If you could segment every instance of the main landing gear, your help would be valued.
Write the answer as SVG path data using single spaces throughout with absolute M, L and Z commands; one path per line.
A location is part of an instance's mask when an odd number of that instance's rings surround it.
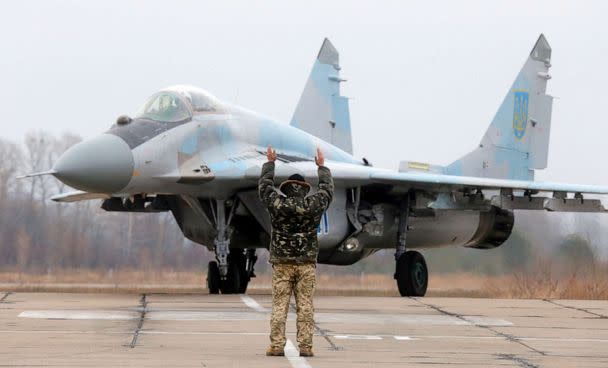
M 424 257 L 419 252 L 413 251 L 407 251 L 396 260 L 396 269 L 395 278 L 397 282 L 399 292 L 401 296 L 424 296 L 426 292 L 428 283 L 428 269 Z
M 230 248 L 230 237 L 232 230 L 230 226 L 236 208 L 238 204 L 236 200 L 227 201 L 225 200 L 215 200 L 215 206 L 212 206 L 214 221 L 217 234 L 214 240 L 216 260 L 208 263 L 207 286 L 210 294 L 232 294 L 245 293 L 250 279 L 255 276 L 254 271 L 254 266 L 257 259 L 254 249 Z M 228 215 L 225 214 L 228 209 Z
M 410 199 L 408 195 L 401 203 L 398 232 L 398 238 L 395 255 L 396 265 L 396 269 L 394 277 L 397 282 L 398 289 L 401 296 L 424 296 L 426 292 L 428 284 L 428 269 L 423 255 L 415 251 L 406 251 L 406 246 L 408 223 L 410 203 Z

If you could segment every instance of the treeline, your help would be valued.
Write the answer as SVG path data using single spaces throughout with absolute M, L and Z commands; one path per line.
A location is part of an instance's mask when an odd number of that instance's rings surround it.
M 206 270 L 206 262 L 214 257 L 202 246 L 190 242 L 183 237 L 171 214 L 112 213 L 101 210 L 99 200 L 61 204 L 48 200 L 52 195 L 72 190 L 51 176 L 44 176 L 17 180 L 17 175 L 48 170 L 65 150 L 82 139 L 70 133 L 56 136 L 43 132 L 35 132 L 27 135 L 21 144 L 0 138 L 0 269 L 5 270 L 13 269 L 22 272 L 51 272 L 56 269 L 71 268 L 119 269 L 123 268 L 142 269 Z M 433 272 L 471 272 L 498 275 L 537 267 L 538 260 L 549 257 L 565 264 L 594 264 L 599 257 L 598 250 L 603 248 L 606 228 L 599 215 L 560 215 L 532 212 L 517 212 L 514 235 L 502 246 L 493 250 L 454 248 L 423 251 Z M 335 274 L 348 273 L 394 273 L 393 250 L 384 250 L 353 266 L 341 267 L 319 265 L 319 271 Z M 256 270 L 264 273 L 267 269 L 267 252 L 261 249 Z
M 27 134 L 22 145 L 0 138 L 0 267 L 4 269 L 16 269 L 21 272 L 50 272 L 58 268 L 153 268 L 200 269 L 204 260 L 210 256 L 202 247 L 185 241 L 171 214 L 112 213 L 101 210 L 99 200 L 70 203 L 55 203 L 48 199 L 55 194 L 72 190 L 50 175 L 16 180 L 17 175 L 48 170 L 65 150 L 82 139 L 78 136 L 66 134 L 57 137 L 44 132 Z

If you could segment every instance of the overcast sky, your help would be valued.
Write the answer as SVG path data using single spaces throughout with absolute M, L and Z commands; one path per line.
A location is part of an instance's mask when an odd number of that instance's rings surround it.
M 107 129 L 119 114 L 133 114 L 150 94 L 168 85 L 185 83 L 200 86 L 222 99 L 239 104 L 288 123 L 324 36 L 330 38 L 340 52 L 344 95 L 351 97 L 351 114 L 355 154 L 366 157 L 377 166 L 396 168 L 400 160 L 415 160 L 446 165 L 476 146 L 540 33 L 544 33 L 553 49 L 551 76 L 547 92 L 555 96 L 548 170 L 538 174 L 537 179 L 585 183 L 608 184 L 606 165 L 608 122 L 606 115 L 608 75 L 608 2 L 566 1 L 351 1 L 161 1 L 4 1 L 0 15 L 0 88 L 2 136 L 17 141 L 28 131 L 41 129 L 56 133 L 67 131 L 90 137 Z

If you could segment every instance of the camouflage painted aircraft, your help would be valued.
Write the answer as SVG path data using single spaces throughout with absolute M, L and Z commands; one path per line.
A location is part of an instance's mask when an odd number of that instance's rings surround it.
M 423 296 L 427 290 L 428 272 L 423 256 L 413 249 L 455 246 L 489 249 L 497 247 L 510 237 L 514 222 L 514 209 L 581 212 L 606 212 L 599 199 L 583 199 L 583 194 L 608 194 L 608 187 L 533 181 L 535 170 L 546 168 L 553 98 L 545 93 L 552 50 L 542 34 L 504 99 L 481 142 L 472 152 L 445 167 L 415 162 L 401 162 L 398 171 L 372 167 L 366 160 L 353 157 L 348 99 L 340 95 L 339 54 L 327 38 L 323 43 L 290 124 L 279 123 L 249 110 L 220 101 L 206 91 L 190 86 L 174 86 L 153 94 L 134 117 L 123 116 L 105 133 L 77 144 L 64 153 L 50 171 L 31 175 L 50 174 L 79 191 L 57 195 L 51 199 L 61 202 L 101 199 L 105 211 L 140 212 L 171 211 L 184 236 L 214 252 L 217 260 L 209 263 L 207 281 L 210 293 L 244 293 L 254 272 L 256 248 L 268 248 L 270 227 L 268 214 L 258 198 L 256 189 L 267 146 L 275 147 L 278 155 L 277 182 L 299 172 L 314 183 L 316 179 L 315 153 L 318 146 L 323 152 L 336 184 L 335 198 L 319 224 L 320 264 L 350 265 L 382 249 L 395 248 L 396 269 L 395 278 L 401 296 Z

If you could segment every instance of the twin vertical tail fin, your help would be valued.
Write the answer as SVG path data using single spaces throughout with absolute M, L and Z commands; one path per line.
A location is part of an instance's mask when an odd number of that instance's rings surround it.
M 314 64 L 313 68 L 291 121 L 291 125 L 322 139 L 349 153 L 352 153 L 352 142 L 348 99 L 340 95 L 340 82 L 346 81 L 339 76 L 340 67 L 339 62 L 339 54 L 329 40 L 325 39 Z
M 450 165 L 446 169 L 446 174 L 482 177 L 524 180 L 534 180 L 534 170 L 546 168 L 548 152 L 551 120 L 552 102 L 553 98 L 545 93 L 547 82 L 551 77 L 548 73 L 550 67 L 551 49 L 545 37 L 541 34 L 524 65 L 507 94 L 484 136 L 478 148 Z

